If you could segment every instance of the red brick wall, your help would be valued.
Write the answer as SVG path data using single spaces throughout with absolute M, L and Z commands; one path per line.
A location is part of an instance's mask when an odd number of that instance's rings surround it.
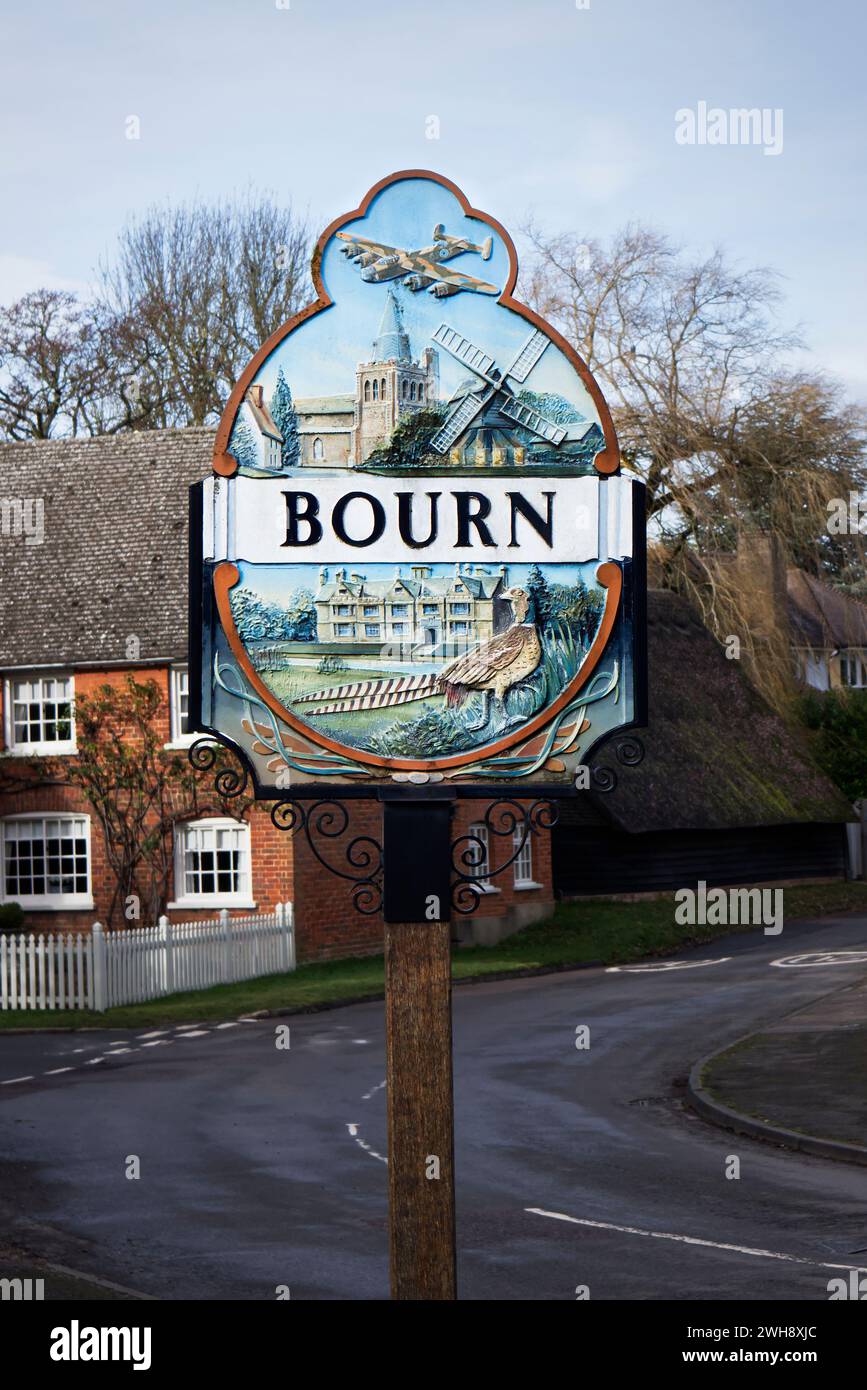
M 278 902 L 294 901 L 299 960 L 376 953 L 382 949 L 383 923 L 381 912 L 368 916 L 354 910 L 351 882 L 329 874 L 317 861 L 301 830 L 292 836 L 275 828 L 270 819 L 271 802 L 254 805 L 247 815 L 251 828 L 252 896 L 257 912 L 271 911 Z M 0 781 L 0 816 L 28 812 L 74 811 L 91 814 L 91 872 L 94 909 L 27 913 L 27 927 L 36 930 L 87 930 L 95 919 L 106 922 L 114 886 L 100 826 L 82 793 L 68 786 L 38 786 L 26 791 L 4 793 Z M 533 877 L 540 888 L 516 890 L 511 866 L 499 877 L 492 873 L 513 853 L 511 836 L 489 835 L 492 881 L 499 892 L 481 895 L 475 917 L 501 916 L 517 905 L 553 901 L 550 835 L 543 831 L 533 836 Z M 345 872 L 345 847 L 354 837 L 367 835 L 382 843 L 381 806 L 374 800 L 348 801 L 349 821 L 345 834 L 332 840 L 318 833 L 315 840 L 320 853 Z M 159 735 L 167 743 L 170 736 L 168 701 L 169 668 L 147 668 L 133 673 L 138 680 L 155 680 L 164 692 L 165 704 L 159 716 Z M 75 673 L 76 694 L 89 694 L 100 684 L 123 682 L 129 671 L 101 670 Z M 453 820 L 453 838 L 467 833 L 470 823 L 483 820 L 487 802 L 459 802 Z M 176 909 L 168 913 L 175 921 L 215 917 L 215 908 L 198 910 Z M 23 765 L 9 759 L 4 769 L 10 773 Z M 170 883 L 169 902 L 175 898 L 175 887 Z

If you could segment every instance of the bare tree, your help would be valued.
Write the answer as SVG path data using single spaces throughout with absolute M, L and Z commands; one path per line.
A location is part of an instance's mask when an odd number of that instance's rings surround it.
M 643 476 L 648 486 L 648 509 L 657 543 L 657 572 L 670 586 L 690 590 L 717 634 L 748 633 L 747 599 L 734 582 L 737 571 L 720 563 L 754 532 L 773 532 L 790 560 L 832 580 L 851 582 L 853 572 L 863 571 L 863 539 L 847 535 L 844 544 L 828 535 L 828 501 L 867 489 L 864 410 L 846 401 L 840 387 L 820 374 L 785 369 L 785 356 L 800 342 L 797 334 L 778 324 L 779 283 L 774 273 L 762 268 L 738 269 L 718 250 L 701 260 L 690 260 L 665 237 L 643 226 L 628 226 L 607 245 L 572 234 L 547 238 L 532 224 L 526 230 L 532 251 L 522 295 L 573 342 L 596 375 L 611 407 L 625 461 Z M 764 661 L 766 691 L 775 695 L 786 683 L 778 662 Z
M 80 422 L 82 402 L 88 396 L 92 382 L 93 328 L 74 294 L 46 289 L 29 293 L 7 308 L 0 309 L 0 430 L 9 439 L 47 438 L 56 433 L 75 433 Z
M 160 424 L 201 425 L 218 418 L 238 375 L 261 343 L 311 296 L 308 272 L 310 237 L 305 221 L 267 197 L 246 196 L 242 201 L 151 208 L 140 221 L 130 222 L 121 234 L 115 259 L 103 269 L 99 305 L 103 320 L 114 325 L 118 353 L 130 363 L 141 388 L 146 388 Z

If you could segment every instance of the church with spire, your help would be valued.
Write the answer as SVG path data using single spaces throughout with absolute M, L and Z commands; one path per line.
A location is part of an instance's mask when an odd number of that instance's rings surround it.
M 417 361 L 413 356 L 409 336 L 404 327 L 399 303 L 393 289 L 389 287 L 378 331 L 372 345 L 370 360 L 357 364 L 355 394 L 295 400 L 301 446 L 300 463 L 315 467 L 356 467 L 363 463 L 377 446 L 388 442 L 402 415 L 418 411 L 439 398 L 439 365 L 436 349 L 425 347 Z

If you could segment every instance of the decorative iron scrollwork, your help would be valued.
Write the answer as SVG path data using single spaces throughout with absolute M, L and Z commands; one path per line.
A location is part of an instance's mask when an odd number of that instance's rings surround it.
M 230 799 L 242 795 L 250 782 L 249 772 L 241 762 L 238 767 L 228 766 L 221 767 L 216 776 L 214 783 L 215 789 L 221 798 Z M 188 750 L 188 760 L 194 769 L 201 772 L 210 772 L 226 749 L 208 738 L 202 738 L 195 741 Z
M 307 804 L 291 798 L 284 798 L 274 804 L 271 811 L 272 822 L 278 830 L 294 835 L 300 830 L 317 862 L 329 873 L 352 884 L 352 898 L 355 909 L 366 916 L 377 912 L 382 904 L 383 880 L 383 846 L 370 835 L 356 835 L 347 842 L 341 842 L 349 827 L 350 817 L 346 804 L 342 801 L 324 799 Z M 317 841 L 332 843 L 343 856 L 343 868 L 323 854 Z
M 453 910 L 464 915 L 472 914 L 478 906 L 483 884 L 503 873 L 518 860 L 530 836 L 552 828 L 557 823 L 559 808 L 553 801 L 537 800 L 527 807 L 516 800 L 504 798 L 489 804 L 481 820 L 489 835 L 512 839 L 512 852 L 506 860 L 495 868 L 487 864 L 489 847 L 479 836 L 468 833 L 460 836 L 451 844 L 453 880 L 451 896 Z
M 624 767 L 634 767 L 641 763 L 645 756 L 645 746 L 638 736 L 631 734 L 614 740 L 612 745 L 616 760 Z M 617 773 L 611 768 L 605 765 L 597 765 L 590 770 L 590 789 L 597 792 L 606 793 L 613 791 L 618 783 Z

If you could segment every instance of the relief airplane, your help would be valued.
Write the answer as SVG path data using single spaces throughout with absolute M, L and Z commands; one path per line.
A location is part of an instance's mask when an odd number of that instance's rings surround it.
M 359 266 L 362 280 L 376 283 L 401 278 L 404 286 L 414 292 L 427 288 L 437 297 L 452 295 L 464 290 L 487 294 L 500 294 L 499 287 L 441 264 L 464 252 L 478 253 L 485 261 L 492 255 L 493 239 L 489 236 L 480 246 L 467 239 L 446 234 L 443 224 L 437 224 L 433 231 L 433 244 L 418 250 L 406 250 L 338 231 L 337 237 L 347 243 L 340 251 Z

